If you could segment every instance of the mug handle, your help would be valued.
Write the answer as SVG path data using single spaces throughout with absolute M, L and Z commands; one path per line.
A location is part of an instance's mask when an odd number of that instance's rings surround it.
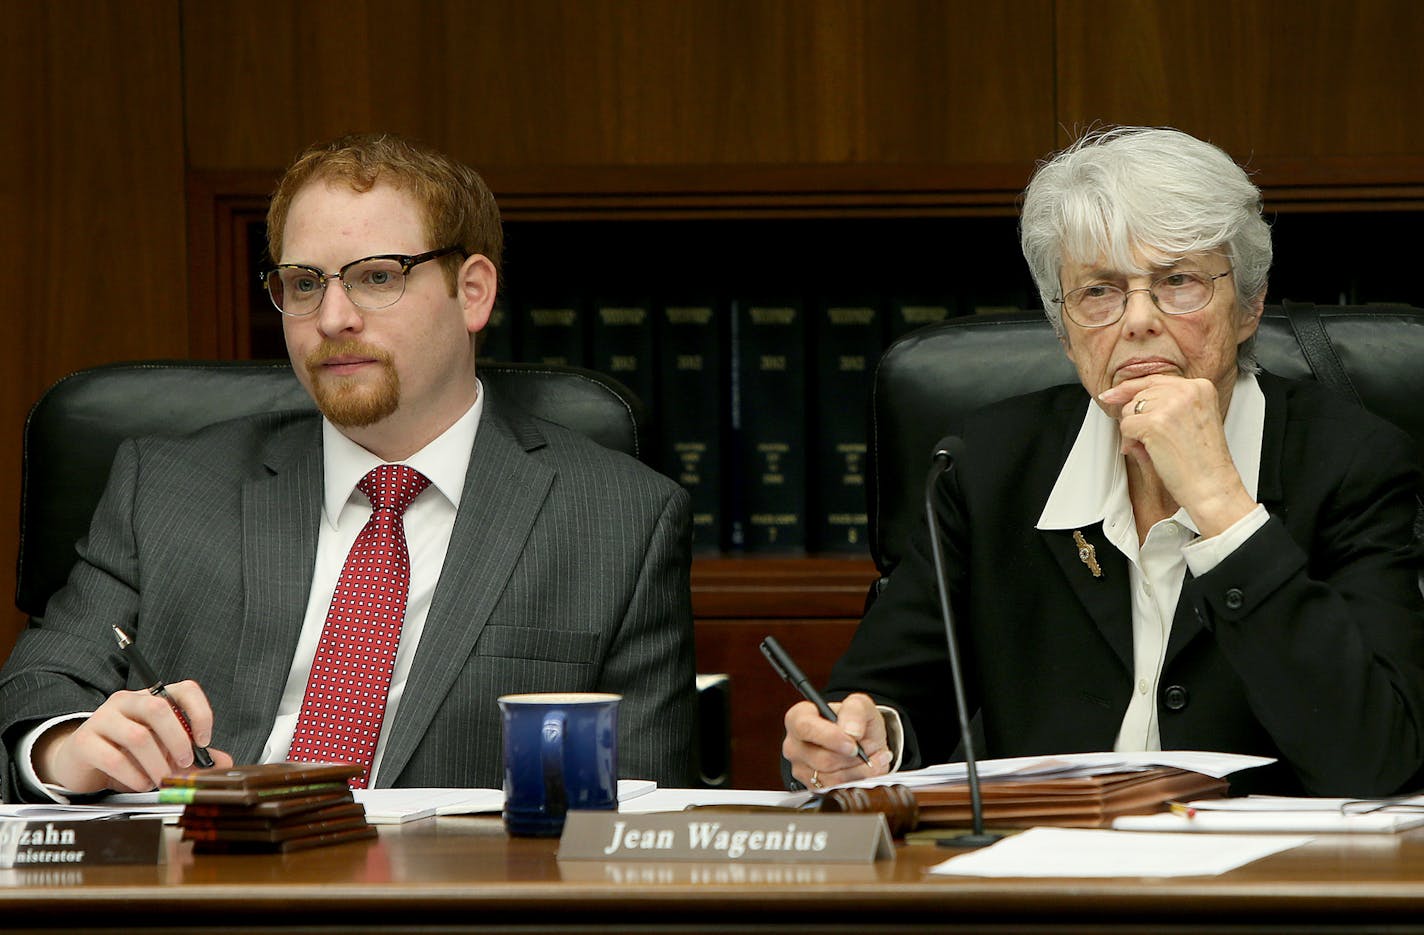
M 566 729 L 566 714 L 560 710 L 552 710 L 545 715 L 541 731 L 541 758 L 544 787 L 545 811 L 550 816 L 564 816 L 567 811 L 567 800 L 565 788 L 563 742 Z

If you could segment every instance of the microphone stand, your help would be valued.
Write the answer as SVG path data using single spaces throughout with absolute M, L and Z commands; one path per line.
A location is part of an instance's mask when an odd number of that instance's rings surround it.
M 964 750 L 971 809 L 972 826 L 971 833 L 937 842 L 940 846 L 969 848 L 980 847 L 996 842 L 1002 835 L 986 833 L 983 826 L 983 811 L 973 739 L 971 734 L 951 608 L 941 539 L 933 503 L 933 492 L 937 479 L 953 465 L 950 448 L 958 447 L 958 440 L 946 438 L 936 446 L 932 465 L 925 484 L 924 501 L 942 617 L 945 629 L 956 705 Z

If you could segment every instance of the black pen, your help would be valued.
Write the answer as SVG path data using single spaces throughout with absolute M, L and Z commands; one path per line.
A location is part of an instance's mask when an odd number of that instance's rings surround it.
M 131 665 L 142 681 L 148 683 L 148 692 L 166 700 L 175 713 L 190 739 L 193 748 L 195 765 L 201 768 L 211 768 L 214 763 L 206 748 L 197 744 L 187 715 L 167 692 L 164 683 L 152 670 L 130 637 L 115 624 L 113 628 L 121 651 L 125 653 Z
M 838 722 L 837 715 L 791 658 L 773 637 L 767 635 L 760 644 L 761 651 L 781 677 L 792 684 L 803 696 L 815 706 L 822 717 L 834 723 Z M 856 754 L 867 765 L 871 765 L 868 757 L 857 741 Z

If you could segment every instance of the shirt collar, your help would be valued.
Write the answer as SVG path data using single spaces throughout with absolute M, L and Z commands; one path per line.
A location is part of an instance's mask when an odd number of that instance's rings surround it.
M 486 397 L 486 390 L 478 379 L 476 400 L 466 412 L 440 435 L 401 463 L 417 470 L 429 479 L 433 487 L 458 510 L 473 445 Z M 385 462 L 350 439 L 323 416 L 324 514 L 329 527 L 336 528 L 342 509 L 356 493 L 356 486 L 368 472 Z
M 1037 524 L 1038 529 L 1080 529 L 1103 521 L 1112 507 L 1115 494 L 1126 490 L 1124 457 L 1120 452 L 1121 439 L 1117 423 L 1097 405 L 1090 402 L 1078 435 L 1044 507 Z M 1248 493 L 1255 499 L 1258 483 L 1265 414 L 1265 399 L 1254 374 L 1238 375 L 1224 424 L 1224 431 L 1229 451 Z

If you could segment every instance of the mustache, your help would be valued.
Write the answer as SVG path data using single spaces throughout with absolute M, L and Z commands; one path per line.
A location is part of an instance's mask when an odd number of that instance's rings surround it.
M 341 357 L 353 357 L 368 358 L 385 365 L 391 362 L 389 353 L 373 346 L 353 340 L 325 342 L 315 348 L 305 357 L 304 364 L 310 370 L 317 368 L 334 359 Z

